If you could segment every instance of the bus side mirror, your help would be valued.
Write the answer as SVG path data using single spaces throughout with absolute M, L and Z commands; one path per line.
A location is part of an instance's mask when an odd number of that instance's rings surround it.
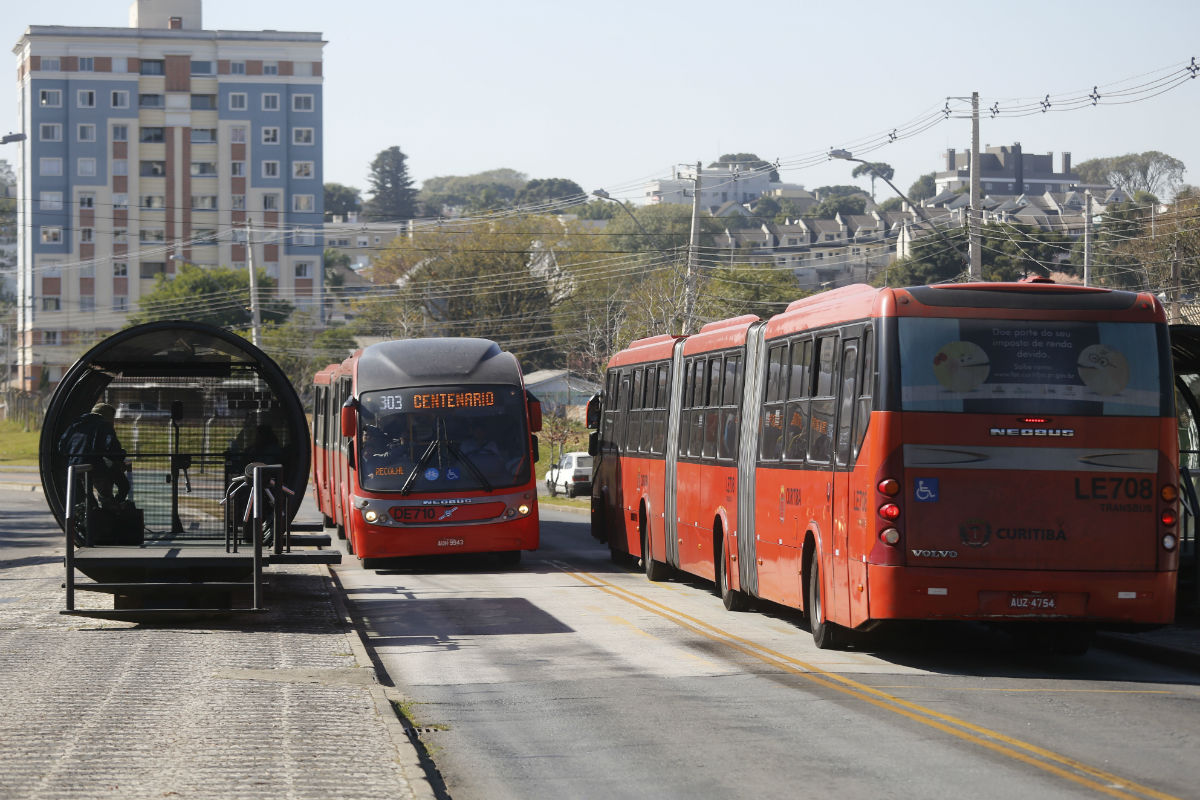
M 535 463 L 540 461 L 540 450 L 538 437 L 531 434 L 531 442 L 532 458 Z
M 356 424 L 356 407 L 353 398 L 349 398 L 342 406 L 340 414 L 340 424 L 342 437 L 353 438 L 355 434 Z
M 595 457 L 598 453 L 598 432 L 593 431 L 589 434 L 588 447 L 588 454 Z
M 529 421 L 531 432 L 539 432 L 542 428 L 542 409 L 540 401 L 533 395 L 530 392 L 526 391 Z
M 594 395 L 588 402 L 586 408 L 586 427 L 591 430 L 598 430 L 600 423 L 600 395 Z

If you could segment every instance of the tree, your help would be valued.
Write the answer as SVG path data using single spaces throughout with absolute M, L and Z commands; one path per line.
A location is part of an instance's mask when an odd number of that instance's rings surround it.
M 311 312 L 298 311 L 283 323 L 265 325 L 262 331 L 262 348 L 276 363 L 288 377 L 303 404 L 307 406 L 311 402 L 313 374 L 329 364 L 342 361 L 350 355 L 357 346 L 353 334 L 347 326 L 321 327 Z
M 138 309 L 129 315 L 129 324 L 134 325 L 162 320 L 186 319 L 228 329 L 247 328 L 252 322 L 248 272 L 244 269 L 208 268 L 185 262 L 178 262 L 174 277 L 161 273 L 156 277 L 153 289 L 141 298 Z M 260 317 L 263 322 L 282 321 L 292 312 L 290 304 L 274 298 L 275 281 L 260 269 L 257 273 L 258 294 L 260 299 Z
M 869 175 L 871 182 L 871 196 L 873 202 L 875 199 L 875 184 L 876 178 L 880 178 L 887 182 L 891 180 L 894 176 L 894 169 L 889 165 L 884 162 L 873 162 L 857 164 L 852 171 L 852 177 L 857 178 L 863 175 Z
M 583 189 L 575 182 L 567 179 L 557 178 L 550 179 L 535 179 L 530 181 L 515 194 L 515 201 L 518 205 L 528 207 L 552 203 L 561 200 L 574 199 L 586 195 Z
M 839 214 L 864 214 L 867 199 L 862 193 L 856 196 L 838 195 L 831 196 L 813 206 L 805 212 L 804 216 L 818 218 L 832 218 Z
M 779 183 L 779 174 L 773 163 L 767 161 L 752 153 L 723 154 L 717 161 L 708 166 L 712 167 L 727 166 L 727 167 L 740 166 L 743 171 L 769 169 L 769 182 Z
M 931 172 L 922 175 L 910 186 L 907 192 L 907 196 L 912 202 L 917 203 L 935 196 L 936 192 L 936 173 Z
M 1092 159 L 1076 164 L 1074 169 L 1084 184 L 1105 184 L 1120 189 L 1131 197 L 1140 191 L 1160 197 L 1168 195 L 1181 184 L 1186 167 L 1182 161 L 1159 151 L 1147 151 L 1142 153 Z
M 982 276 L 984 281 L 1012 281 L 1031 275 L 1045 276 L 1061 267 L 1070 252 L 1071 240 L 1062 234 L 1023 225 L 992 223 L 981 228 Z M 910 256 L 893 263 L 886 272 L 886 283 L 893 286 L 925 285 L 956 280 L 967 270 L 968 236 L 964 227 L 944 231 L 946 239 L 931 233 L 914 242 Z
M 827 185 L 816 188 L 813 193 L 816 198 L 823 200 L 831 197 L 859 195 L 863 194 L 860 187 L 852 185 Z
M 364 206 L 364 216 L 368 219 L 377 221 L 400 220 L 411 219 L 416 216 L 416 202 L 417 192 L 412 187 L 412 181 L 408 174 L 405 155 L 398 146 L 393 146 L 380 152 L 371 163 L 369 180 L 371 196 Z
M 424 216 L 435 217 L 446 215 L 453 216 L 455 211 L 478 212 L 511 207 L 519 191 L 523 189 L 528 181 L 526 175 L 510 168 L 501 168 L 465 176 L 438 176 L 425 181 L 418 195 L 418 199 Z
M 359 211 L 362 205 L 361 194 L 358 189 L 333 182 L 324 184 L 324 203 L 325 221 L 330 222 L 335 215 L 347 219 L 350 213 Z
M 352 261 L 349 255 L 340 251 L 330 248 L 326 248 L 323 253 L 323 264 L 324 286 L 337 288 L 345 284 L 345 271 L 350 269 Z

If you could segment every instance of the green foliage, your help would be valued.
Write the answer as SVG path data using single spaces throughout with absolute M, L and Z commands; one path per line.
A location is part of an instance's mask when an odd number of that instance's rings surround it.
M 878 209 L 882 212 L 900 211 L 903 207 L 903 201 L 898 197 L 891 197 L 877 204 Z
M 610 220 L 623 215 L 618 202 L 597 198 L 581 205 L 572 207 L 569 211 L 580 219 L 589 220 Z
M 0 464 L 12 466 L 37 466 L 39 459 L 40 430 L 32 430 L 26 431 L 23 426 L 14 420 L 2 420 L 0 424 Z
M 1102 223 L 1094 229 L 1092 239 L 1091 278 L 1093 283 L 1110 287 L 1164 293 L 1173 298 L 1182 287 L 1194 287 L 1200 283 L 1200 231 L 1194 223 L 1200 215 L 1200 196 L 1182 190 L 1164 211 L 1134 202 L 1111 206 L 1105 212 Z M 1071 263 L 1077 273 L 1082 271 L 1083 262 L 1082 241 L 1076 243 L 1071 256 Z M 1173 269 L 1179 269 L 1179 285 L 1174 284 Z
M 525 187 L 528 179 L 524 174 L 508 168 L 502 168 L 465 176 L 443 176 L 431 178 L 425 181 L 417 197 L 424 216 L 431 217 L 443 216 L 446 209 L 460 209 L 468 213 L 492 210 L 511 206 L 519 191 Z
M 416 203 L 417 193 L 409 176 L 406 163 L 407 158 L 397 145 L 380 152 L 371 163 L 369 180 L 371 196 L 364 205 L 363 214 L 366 219 L 380 221 L 411 219 L 416 216 Z
M 744 171 L 749 170 L 759 170 L 770 168 L 769 181 L 779 183 L 779 174 L 773 163 L 767 161 L 752 153 L 735 153 L 722 155 L 717 161 L 708 166 L 712 167 L 740 165 Z
M 1075 164 L 1072 170 L 1080 176 L 1081 182 L 1087 184 L 1106 184 L 1122 190 L 1131 197 L 1140 192 L 1146 192 L 1155 196 L 1162 196 L 1170 193 L 1181 184 L 1186 167 L 1182 161 L 1159 151 L 1147 151 L 1142 153 L 1092 159 Z
M 870 162 L 858 164 L 852 171 L 852 177 L 858 178 L 864 175 L 868 176 L 871 181 L 871 198 L 875 199 L 875 182 L 878 177 L 886 182 L 890 181 L 894 176 L 894 168 L 884 162 Z
M 331 248 L 325 248 L 323 255 L 323 270 L 325 286 L 335 288 L 344 285 L 344 272 L 351 267 L 351 259 L 349 255 Z
M 308 406 L 312 398 L 312 378 L 315 373 L 329 364 L 342 361 L 352 353 L 356 346 L 354 337 L 350 329 L 345 326 L 323 328 L 318 325 L 313 315 L 308 312 L 298 312 L 285 322 L 263 326 L 261 341 L 263 349 L 277 364 L 288 377 L 304 405 Z
M 179 261 L 174 277 L 159 273 L 152 290 L 141 298 L 138 309 L 129 315 L 129 324 L 134 325 L 163 320 L 186 319 L 229 329 L 244 328 L 252 324 L 248 270 L 227 268 L 207 268 Z M 292 309 L 288 303 L 274 298 L 276 282 L 258 269 L 257 279 L 261 319 L 264 323 L 286 319 Z
M 732 266 L 719 266 L 710 273 L 702 291 L 699 306 L 700 315 L 706 319 L 720 319 L 747 314 L 754 314 L 765 319 L 784 310 L 788 303 L 810 294 L 800 289 L 792 269 L 777 269 L 772 265 L 736 264 Z
M 362 203 L 360 190 L 333 182 L 324 184 L 324 205 L 325 221 L 331 221 L 334 214 L 344 219 L 352 212 L 360 210 Z
M 518 205 L 526 207 L 537 206 L 561 200 L 575 198 L 586 194 L 578 184 L 571 180 L 559 178 L 550 179 L 533 179 L 526 184 L 515 194 L 515 201 Z
M 935 172 L 931 172 L 921 175 L 908 189 L 907 196 L 912 202 L 917 203 L 923 200 L 934 197 L 936 193 Z
M 861 195 L 863 191 L 860 187 L 851 185 L 828 185 L 819 187 L 813 192 L 814 196 L 824 199 L 835 197 Z
M 856 196 L 838 195 L 831 196 L 810 208 L 805 212 L 804 216 L 808 217 L 832 219 L 838 214 L 864 214 L 867 198 L 858 193 Z
M 981 229 L 982 275 L 984 281 L 1014 281 L 1030 275 L 1043 276 L 1061 268 L 1060 262 L 1069 254 L 1072 240 L 1065 235 L 1028 226 L 1009 224 L 987 224 Z M 957 280 L 964 276 L 968 268 L 968 235 L 964 226 L 952 229 L 943 229 L 946 239 L 934 234 L 927 235 L 915 242 L 910 256 L 891 265 L 886 274 L 887 284 L 894 286 L 924 285 Z

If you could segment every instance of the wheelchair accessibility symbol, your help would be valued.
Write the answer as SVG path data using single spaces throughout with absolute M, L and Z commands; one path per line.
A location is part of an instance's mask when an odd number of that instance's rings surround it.
M 917 478 L 914 484 L 914 499 L 919 502 L 937 502 L 939 499 L 939 480 L 936 478 Z

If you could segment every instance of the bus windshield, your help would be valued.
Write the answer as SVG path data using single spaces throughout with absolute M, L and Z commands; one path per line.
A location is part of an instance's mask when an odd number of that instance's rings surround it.
M 921 318 L 907 317 L 898 320 L 902 409 L 909 411 L 1104 416 L 1157 416 L 1162 410 L 1169 376 L 1161 374 L 1157 331 L 1153 323 L 1130 323 Z
M 366 490 L 410 493 L 486 491 L 509 487 L 528 481 L 530 445 L 523 392 L 519 387 L 470 385 L 411 388 L 366 392 L 360 397 L 358 459 L 360 469 L 359 482 Z

